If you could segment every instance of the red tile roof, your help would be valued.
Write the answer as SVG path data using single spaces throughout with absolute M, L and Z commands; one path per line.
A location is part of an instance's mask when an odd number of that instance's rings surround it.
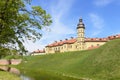
M 111 40 L 120 38 L 120 34 L 115 35 L 109 36 L 108 35 L 108 39 Z
M 85 42 L 107 42 L 108 40 L 108 38 L 85 38 Z
M 46 51 L 44 50 L 39 50 L 39 49 L 32 52 L 37 53 L 44 53 Z
M 51 47 L 60 46 L 64 44 L 71 44 L 76 42 L 76 39 L 72 39 L 74 38 L 67 40 L 67 39 L 63 41 L 55 42 L 46 46 L 47 47 Z
M 116 39 L 120 38 L 120 34 L 116 34 L 118 35 L 109 36 L 106 38 L 85 38 L 85 42 L 108 42 L 106 41 Z M 78 40 L 74 38 L 70 38 L 72 39 L 67 39 L 63 41 L 61 40 L 57 42 L 56 40 L 54 43 L 53 43 L 46 46 L 47 47 L 51 47 L 60 46 L 64 44 L 72 44 L 76 42 Z

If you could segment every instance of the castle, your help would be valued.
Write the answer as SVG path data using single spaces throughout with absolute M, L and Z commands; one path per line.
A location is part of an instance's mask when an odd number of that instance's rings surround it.
M 113 39 L 120 38 L 120 35 L 110 36 L 106 38 L 85 38 L 85 26 L 82 20 L 83 19 L 79 19 L 79 22 L 76 29 L 77 29 L 77 38 L 75 38 L 71 37 L 71 39 L 67 39 L 58 41 L 53 42 L 55 43 L 50 44 L 45 47 L 45 53 L 56 53 L 61 52 L 76 51 L 86 50 L 90 49 L 97 48 L 102 45 L 106 43 L 108 41 Z

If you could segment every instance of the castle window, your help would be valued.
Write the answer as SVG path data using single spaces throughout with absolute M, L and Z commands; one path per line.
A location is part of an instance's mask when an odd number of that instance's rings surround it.
M 48 49 L 51 51 L 52 49 L 53 48 Z
M 93 47 L 93 45 L 90 46 Z
M 77 45 L 76 48 L 78 48 Z
M 96 45 L 99 46 L 99 44 Z
M 60 50 L 60 47 L 58 47 L 58 50 Z
M 85 48 L 83 47 L 82 47 L 83 49 Z
M 66 48 L 66 46 L 63 47 Z

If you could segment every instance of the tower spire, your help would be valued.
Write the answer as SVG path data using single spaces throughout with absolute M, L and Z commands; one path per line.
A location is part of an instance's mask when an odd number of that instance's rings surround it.
M 81 19 L 80 17 L 79 22 L 82 22 L 82 18 Z
M 84 43 L 85 39 L 84 36 L 84 32 L 85 28 L 84 24 L 82 20 L 82 17 L 81 19 L 80 17 L 79 22 L 77 26 L 77 42 L 78 50 L 84 50 L 84 46 L 85 48 Z
M 82 18 L 81 19 L 80 17 L 79 22 L 77 26 L 77 30 L 79 28 L 84 28 L 85 30 L 85 28 Z

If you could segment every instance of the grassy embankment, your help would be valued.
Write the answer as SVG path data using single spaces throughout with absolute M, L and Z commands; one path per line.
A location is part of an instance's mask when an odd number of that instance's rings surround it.
M 16 75 L 14 75 L 10 73 L 2 71 L 0 71 L 0 80 L 22 80 Z
M 61 75 L 59 76 L 64 76 L 73 77 L 78 79 L 83 78 L 88 78 L 94 80 L 120 80 L 120 39 L 115 40 L 111 41 L 110 41 L 106 44 L 97 49 L 91 50 L 82 51 L 70 52 L 59 54 L 53 54 L 38 56 L 32 56 L 26 57 L 28 61 L 27 63 L 23 63 L 17 67 L 21 68 L 21 71 L 25 71 L 24 73 L 30 76 L 34 77 L 39 80 L 39 77 L 36 75 L 41 75 L 41 80 L 47 79 L 45 77 L 46 77 L 53 76 L 56 74 Z M 53 80 L 48 78 L 47 80 L 51 80 Z M 68 80 L 66 79 L 64 78 L 63 80 Z M 45 76 L 44 78 L 43 75 L 45 74 Z M 62 80 L 60 79 L 55 79 L 58 80 Z M 69 80 L 71 79 L 67 79 Z M 73 80 L 72 78 L 71 80 Z

